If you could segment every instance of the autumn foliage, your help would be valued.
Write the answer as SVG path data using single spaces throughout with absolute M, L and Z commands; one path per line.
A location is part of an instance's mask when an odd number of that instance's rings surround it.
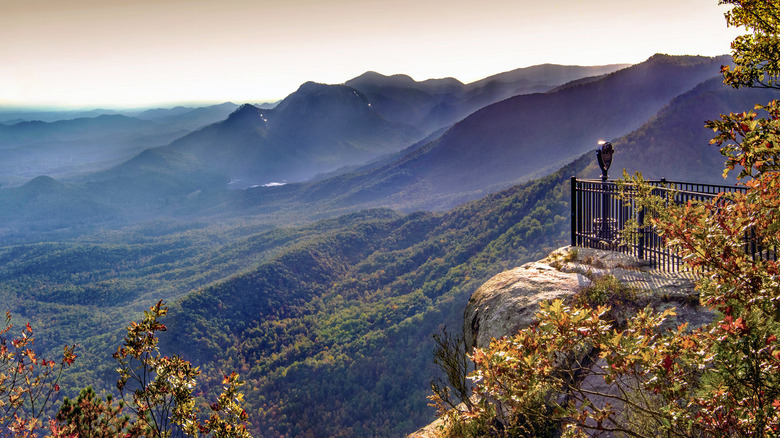
M 216 437 L 250 437 L 246 427 L 248 416 L 240 406 L 244 395 L 238 390 L 244 384 L 234 372 L 224 377 L 222 391 L 216 402 L 210 405 L 208 419 L 196 407 L 194 392 L 200 371 L 178 355 L 164 356 L 159 350 L 157 333 L 168 329 L 160 320 L 168 311 L 161 301 L 145 312 L 142 322 L 131 322 L 123 343 L 114 355 L 118 363 L 119 378 L 117 384 L 123 401 L 132 413 L 135 420 L 132 426 L 134 434 L 138 429 L 144 437 L 197 436 L 201 434 Z
M 48 411 L 56 402 L 60 391 L 59 382 L 64 370 L 72 364 L 76 358 L 72 347 L 65 347 L 61 358 L 57 360 L 48 360 L 36 354 L 34 348 L 35 339 L 33 335 L 33 330 L 29 323 L 14 335 L 14 327 L 11 322 L 12 318 L 10 313 L 6 313 L 4 326 L 0 331 L 0 436 L 26 437 L 35 435 L 43 425 L 43 419 Z
M 158 349 L 158 332 L 167 330 L 160 318 L 168 312 L 161 301 L 145 312 L 143 321 L 130 323 L 123 343 L 114 355 L 117 362 L 119 401 L 115 401 L 110 393 L 104 399 L 88 387 L 81 391 L 76 401 L 65 398 L 55 417 L 47 420 L 60 392 L 59 382 L 64 370 L 76 360 L 72 347 L 66 347 L 60 360 L 56 362 L 39 357 L 33 349 L 34 340 L 32 328 L 28 323 L 17 337 L 9 337 L 13 327 L 10 314 L 6 314 L 6 324 L 0 335 L 0 436 L 18 437 L 39 436 L 46 432 L 50 438 L 154 437 L 165 438 L 174 436 L 189 437 L 199 436 L 248 438 L 247 423 L 248 416 L 241 406 L 244 397 L 239 388 L 244 384 L 234 372 L 224 377 L 221 393 L 204 413 L 196 406 L 194 392 L 200 372 L 187 361 L 178 356 L 163 356 Z

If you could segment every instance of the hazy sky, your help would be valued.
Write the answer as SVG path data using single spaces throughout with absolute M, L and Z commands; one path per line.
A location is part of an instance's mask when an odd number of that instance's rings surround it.
M 409 0 L 376 1 L 367 0 L 0 0 L 0 105 L 119 106 L 155 105 L 173 102 L 251 102 L 274 101 L 294 91 L 305 80 L 339 84 L 370 69 L 385 74 L 405 73 L 418 80 L 451 76 L 467 83 L 496 73 L 542 63 L 593 65 L 641 62 L 655 53 L 716 55 L 729 53 L 729 43 L 739 31 L 725 28 L 724 9 L 716 0 Z

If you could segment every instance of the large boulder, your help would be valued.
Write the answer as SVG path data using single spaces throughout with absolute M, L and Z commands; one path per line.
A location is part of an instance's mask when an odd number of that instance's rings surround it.
M 472 294 L 464 313 L 466 345 L 469 352 L 473 347 L 487 348 L 491 340 L 515 333 L 533 323 L 541 301 L 561 298 L 575 293 L 590 282 L 583 274 L 575 272 L 562 272 L 549 264 L 546 259 L 543 261 L 528 263 L 519 267 L 498 274 L 486 282 Z
M 472 294 L 464 313 L 464 325 L 467 348 L 487 348 L 492 339 L 511 335 L 533 323 L 541 301 L 567 297 L 587 287 L 593 278 L 605 275 L 611 275 L 621 282 L 635 289 L 644 302 L 659 311 L 672 307 L 677 307 L 677 317 L 670 320 L 670 324 L 688 322 L 694 327 L 710 321 L 714 314 L 698 305 L 698 294 L 695 289 L 696 274 L 689 272 L 666 272 L 654 269 L 645 261 L 618 252 L 566 246 L 553 252 L 543 260 L 532 262 L 498 274 L 486 282 Z

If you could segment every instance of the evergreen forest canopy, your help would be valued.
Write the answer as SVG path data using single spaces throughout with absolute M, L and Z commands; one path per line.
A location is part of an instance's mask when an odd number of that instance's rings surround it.
M 100 164 L 64 177 L 39 176 L 23 184 L 5 180 L 0 194 L 0 303 L 6 303 L 13 327 L 1 334 L 40 378 L 32 387 L 59 391 L 41 392 L 8 391 L 0 377 L 2 426 L 48 428 L 45 418 L 60 418 L 55 436 L 100 429 L 84 413 L 95 413 L 107 430 L 141 434 L 244 433 L 244 421 L 254 436 L 399 436 L 431 422 L 436 411 L 428 405 L 429 383 L 436 374 L 433 335 L 443 327 L 460 327 L 464 305 L 473 289 L 498 272 L 541 257 L 569 241 L 569 176 L 596 176 L 592 150 L 601 134 L 615 139 L 615 165 L 630 168 L 640 158 L 648 176 L 718 181 L 722 159 L 705 147 L 711 136 L 703 121 L 777 96 L 773 89 L 732 90 L 716 78 L 724 58 L 655 56 L 637 66 L 578 70 L 562 82 L 551 82 L 552 68 L 513 72 L 466 85 L 446 81 L 417 83 L 409 79 L 368 74 L 336 87 L 308 83 L 274 109 L 229 105 L 203 112 L 177 111 L 149 114 L 141 122 L 117 118 L 79 122 L 72 144 L 83 144 L 87 154 L 120 126 L 152 126 L 147 149 L 138 137 L 129 138 Z M 323 174 L 306 181 L 268 187 L 235 187 L 255 171 L 276 178 L 284 175 L 241 152 L 254 145 L 284 162 L 276 147 L 289 148 L 291 134 Z M 44 125 L 53 137 L 35 144 L 39 123 L 0 125 L 0 151 L 7 157 L 36 157 L 36 148 L 47 152 L 65 146 L 55 140 L 73 124 Z M 337 170 L 324 163 L 341 162 L 332 152 L 351 153 L 359 149 L 376 160 Z M 309 132 L 301 122 L 323 115 L 348 118 L 350 127 L 324 122 Z M 151 370 L 148 387 L 132 378 L 136 364 Z M 83 125 L 112 120 L 114 128 L 84 130 Z M 141 389 L 146 401 L 133 400 L 132 391 Z M 320 150 L 315 139 L 322 137 L 330 147 Z M 214 142 L 230 138 L 232 150 Z M 208 126 L 195 130 L 196 120 L 207 120 Z M 70 397 L 61 407 L 57 394 Z M 381 132 L 384 143 L 370 137 Z

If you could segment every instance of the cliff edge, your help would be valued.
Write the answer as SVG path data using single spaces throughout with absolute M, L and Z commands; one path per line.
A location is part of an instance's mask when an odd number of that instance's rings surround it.
M 491 340 L 511 335 L 533 323 L 541 301 L 568 297 L 590 285 L 592 278 L 609 275 L 636 290 L 638 298 L 644 303 L 660 311 L 673 307 L 677 308 L 677 316 L 666 322 L 673 326 L 687 321 L 692 328 L 708 322 L 715 316 L 712 312 L 700 306 L 698 294 L 695 289 L 696 276 L 689 272 L 666 272 L 654 269 L 646 262 L 618 252 L 566 246 L 555 251 L 542 260 L 528 263 L 521 266 L 498 274 L 486 282 L 473 293 L 464 312 L 464 327 L 467 351 L 477 348 L 487 348 Z M 432 438 L 437 436 L 443 424 L 438 420 L 408 436 L 412 438 Z

